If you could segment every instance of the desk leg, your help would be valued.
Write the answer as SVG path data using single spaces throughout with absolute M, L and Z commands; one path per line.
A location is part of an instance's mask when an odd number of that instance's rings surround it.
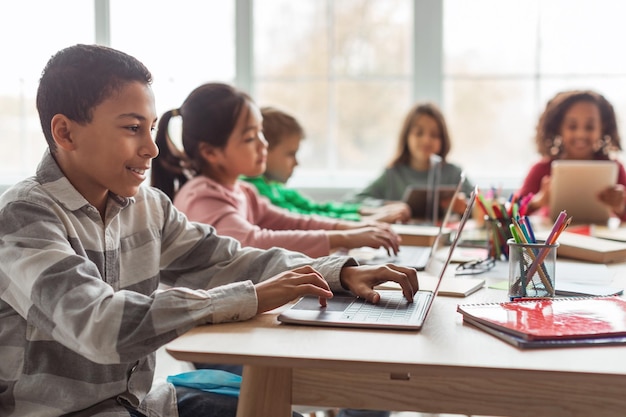
M 265 367 L 259 366 L 250 366 L 248 365 L 243 367 L 243 377 L 237 412 L 237 417 L 291 417 L 292 413 L 291 409 L 292 385 L 292 370 L 288 368 Z

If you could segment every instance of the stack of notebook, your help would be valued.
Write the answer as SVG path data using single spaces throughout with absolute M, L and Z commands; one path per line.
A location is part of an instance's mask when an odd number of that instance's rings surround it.
M 458 306 L 457 311 L 463 315 L 464 322 L 470 324 L 519 348 L 537 348 L 626 344 L 626 301 L 618 296 L 605 297 L 543 299 L 484 304 L 467 304 Z

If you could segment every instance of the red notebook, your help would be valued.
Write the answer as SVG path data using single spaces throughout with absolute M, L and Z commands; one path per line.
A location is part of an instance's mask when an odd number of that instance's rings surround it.
M 615 336 L 626 336 L 626 300 L 619 297 L 602 297 L 547 299 L 486 304 L 472 304 L 458 305 L 457 311 L 463 315 L 465 321 L 472 323 L 478 323 L 496 330 L 514 335 L 526 340 L 546 340 L 596 338 Z

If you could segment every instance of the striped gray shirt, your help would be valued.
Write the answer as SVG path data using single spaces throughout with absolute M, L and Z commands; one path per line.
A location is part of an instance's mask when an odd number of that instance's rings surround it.
M 153 385 L 155 350 L 196 325 L 249 319 L 256 314 L 257 301 L 253 283 L 301 265 L 312 265 L 325 276 L 334 291 L 340 290 L 339 273 L 343 266 L 355 262 L 349 258 L 331 257 L 313 260 L 301 254 L 280 249 L 262 250 L 241 247 L 236 240 L 216 235 L 212 227 L 187 221 L 162 192 L 143 186 L 133 199 L 110 195 L 104 222 L 99 214 L 68 181 L 50 154 L 46 152 L 34 177 L 21 182 L 0 196 L 0 373 L 0 416 L 58 416 L 70 413 L 74 416 L 129 416 L 123 405 L 129 405 L 151 417 L 177 415 L 175 393 L 171 384 Z M 168 289 L 158 289 L 164 283 Z

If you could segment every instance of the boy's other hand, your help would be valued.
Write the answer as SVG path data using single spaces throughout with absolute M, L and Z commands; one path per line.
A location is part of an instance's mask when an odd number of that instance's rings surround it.
M 328 284 L 319 272 L 310 266 L 304 266 L 299 268 L 281 273 L 269 279 L 255 285 L 258 303 L 257 314 L 272 310 L 305 295 L 311 295 L 320 297 L 320 305 L 326 306 L 326 298 L 331 298 L 333 295 Z
M 396 282 L 402 287 L 403 295 L 408 301 L 412 302 L 414 294 L 418 291 L 419 287 L 416 269 L 390 264 L 383 265 L 370 265 L 354 267 L 344 267 L 341 272 L 340 278 L 342 286 L 349 290 L 355 295 L 375 304 L 380 301 L 380 296 L 377 292 L 373 290 L 374 287 L 388 281 L 392 281 Z

